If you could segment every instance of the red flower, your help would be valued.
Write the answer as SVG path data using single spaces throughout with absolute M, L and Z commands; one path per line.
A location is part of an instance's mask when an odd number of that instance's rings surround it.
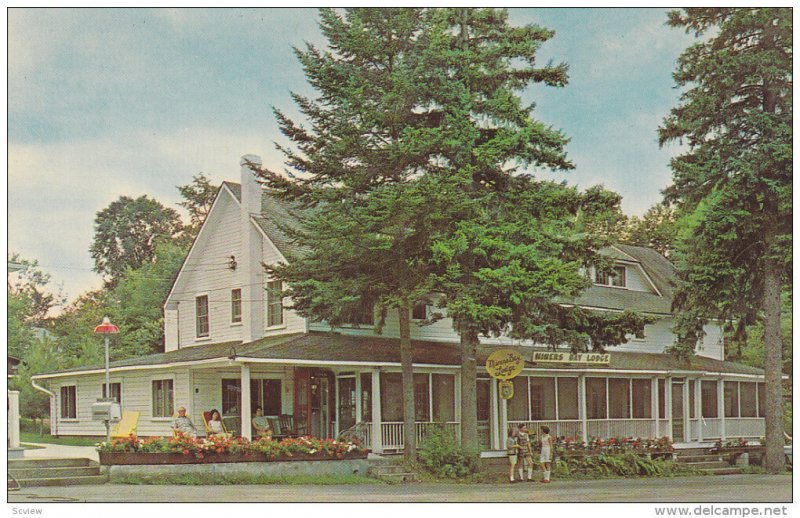
M 190 453 L 188 449 L 184 449 L 183 452 L 184 455 L 188 456 L 189 454 Z

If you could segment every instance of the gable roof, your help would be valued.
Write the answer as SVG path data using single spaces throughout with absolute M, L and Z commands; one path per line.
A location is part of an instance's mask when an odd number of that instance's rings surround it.
M 239 341 L 188 347 L 179 350 L 111 362 L 110 368 L 114 370 L 139 367 L 176 366 L 189 362 L 237 359 L 241 361 L 270 361 L 287 364 L 371 364 L 400 366 L 399 339 L 374 336 L 355 336 L 324 332 L 305 333 L 266 338 L 243 344 Z M 591 366 L 592 370 L 655 372 L 686 371 L 698 371 L 711 374 L 736 374 L 762 376 L 763 370 L 745 365 L 698 356 L 683 360 L 668 354 L 624 352 L 608 348 L 612 362 L 608 365 Z M 461 360 L 461 346 L 457 343 L 423 341 L 413 340 L 413 360 L 414 364 L 458 368 Z M 103 372 L 103 367 L 99 365 L 93 367 L 84 367 L 39 374 L 34 378 L 45 378 L 73 373 Z M 526 368 L 549 370 L 575 369 L 575 365 L 563 364 L 534 364 L 526 361 Z M 476 357 L 478 365 L 485 365 L 487 358 L 499 346 L 479 345 Z M 516 346 L 502 346 L 520 351 L 524 357 L 530 357 L 532 352 L 547 349 Z

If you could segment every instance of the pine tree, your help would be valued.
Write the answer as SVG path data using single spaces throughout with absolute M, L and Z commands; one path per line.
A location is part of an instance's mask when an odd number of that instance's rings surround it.
M 767 470 L 781 472 L 784 466 L 781 388 L 781 288 L 791 280 L 792 208 L 792 11 L 788 8 L 693 8 L 669 13 L 669 24 L 704 37 L 681 54 L 674 77 L 678 85 L 688 87 L 659 130 L 660 142 L 686 141 L 689 150 L 672 160 L 674 184 L 665 191 L 666 198 L 687 214 L 690 223 L 676 255 L 684 284 L 676 295 L 677 327 L 681 340 L 678 348 L 690 355 L 702 333 L 702 324 L 710 318 L 751 321 L 755 311 L 763 317 L 765 352 Z

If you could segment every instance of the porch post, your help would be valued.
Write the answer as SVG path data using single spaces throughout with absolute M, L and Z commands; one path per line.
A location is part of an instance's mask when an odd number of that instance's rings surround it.
M 20 429 L 19 406 L 19 391 L 13 390 L 7 390 L 8 404 L 8 448 L 20 448 Z
M 725 442 L 726 438 L 726 428 L 725 413 L 724 390 L 723 380 L 719 379 L 717 382 L 717 410 L 718 416 L 720 420 L 720 440 Z
M 672 396 L 672 377 L 668 376 L 665 381 L 665 414 L 668 421 L 668 436 L 672 438 L 674 443 L 675 439 L 673 435 Z
M 372 371 L 372 417 L 371 446 L 372 452 L 379 454 L 383 452 L 382 443 L 382 425 L 380 383 L 380 373 L 377 369 Z
M 497 379 L 492 378 L 490 385 L 490 398 L 491 402 L 490 409 L 490 425 L 491 435 L 490 448 L 494 450 L 500 449 L 499 448 L 500 441 L 498 432 L 499 424 L 498 399 L 498 392 Z
M 586 377 L 584 374 L 580 374 L 578 378 L 579 384 L 578 382 L 579 416 L 581 423 L 581 432 L 583 441 L 588 442 L 587 409 L 586 386 Z
M 241 364 L 241 420 L 241 436 L 248 440 L 252 440 L 251 423 L 251 413 L 250 372 L 249 364 Z
M 657 377 L 651 378 L 651 415 L 654 421 L 653 426 L 652 437 L 655 438 L 659 437 L 659 402 L 658 383 L 659 381 Z
M 356 405 L 356 423 L 361 423 L 363 418 L 362 411 L 362 396 L 361 375 L 361 371 L 356 371 L 355 375 Z
M 697 438 L 698 442 L 703 442 L 703 427 L 702 404 L 701 397 L 702 399 L 702 378 L 695 379 L 695 416 L 697 420 L 698 427 L 697 432 Z
M 499 404 L 500 418 L 500 445 L 501 449 L 506 449 L 507 447 L 508 426 L 507 411 L 507 399 L 501 399 Z
M 687 442 L 691 441 L 691 426 L 689 416 L 690 415 L 689 406 L 690 399 L 689 396 L 689 379 L 684 377 L 684 381 L 682 389 L 683 397 L 683 426 L 684 434 L 683 441 Z

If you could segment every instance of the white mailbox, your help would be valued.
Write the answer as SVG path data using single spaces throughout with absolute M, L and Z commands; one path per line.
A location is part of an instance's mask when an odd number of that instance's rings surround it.
M 92 420 L 99 421 L 119 421 L 121 418 L 121 409 L 119 404 L 114 401 L 101 401 L 103 400 L 93 403 L 91 408 L 92 412 Z

